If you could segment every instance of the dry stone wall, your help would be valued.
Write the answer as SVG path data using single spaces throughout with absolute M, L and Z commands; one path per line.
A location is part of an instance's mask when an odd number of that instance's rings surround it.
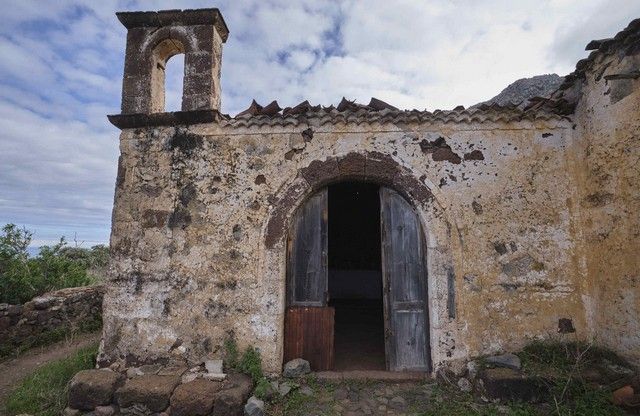
M 59 336 L 70 331 L 83 330 L 96 330 L 100 328 L 103 295 L 105 290 L 104 286 L 90 286 L 86 287 L 69 288 L 47 293 L 20 305 L 0 304 L 0 351 L 6 354 L 43 342 L 48 338 Z

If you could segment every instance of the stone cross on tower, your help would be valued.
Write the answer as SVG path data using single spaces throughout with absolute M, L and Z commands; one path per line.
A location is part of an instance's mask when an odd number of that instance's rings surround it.
M 227 40 L 229 31 L 219 10 L 215 8 L 192 10 L 173 10 L 156 12 L 121 12 L 116 14 L 121 23 L 128 29 L 122 95 L 121 114 L 109 116 L 109 120 L 118 127 L 124 128 L 181 123 L 210 122 L 214 120 L 219 109 L 221 99 L 220 76 L 222 53 L 222 44 Z M 184 71 L 182 112 L 165 113 L 165 69 L 168 59 L 179 54 L 184 54 Z

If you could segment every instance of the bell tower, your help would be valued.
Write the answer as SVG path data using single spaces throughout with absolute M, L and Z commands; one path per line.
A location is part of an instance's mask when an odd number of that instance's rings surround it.
M 229 31 L 218 8 L 189 10 L 171 10 L 155 12 L 120 12 L 116 14 L 121 23 L 128 29 L 122 92 L 121 114 L 108 116 L 110 121 L 119 128 L 131 128 L 147 126 L 197 123 L 214 121 L 220 108 L 221 100 L 220 76 L 222 56 L 222 48 L 228 37 Z M 181 112 L 165 112 L 165 69 L 167 61 L 176 55 L 184 55 L 184 73 Z

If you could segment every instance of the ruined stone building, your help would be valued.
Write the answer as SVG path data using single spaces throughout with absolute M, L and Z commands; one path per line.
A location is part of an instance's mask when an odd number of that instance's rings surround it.
M 343 99 L 338 106 L 322 107 L 304 103 L 282 110 L 275 101 L 264 107 L 255 103 L 234 118 L 220 112 L 220 78 L 223 46 L 230 33 L 218 9 L 118 13 L 119 20 L 128 29 L 121 113 L 108 118 L 122 130 L 111 236 L 112 259 L 111 276 L 104 302 L 104 333 L 99 365 L 128 365 L 221 356 L 224 340 L 234 336 L 240 348 L 250 345 L 259 348 L 266 372 L 280 373 L 284 360 L 300 356 L 309 360 L 315 370 L 348 368 L 431 371 L 489 353 L 516 350 L 533 339 L 593 340 L 640 364 L 640 20 L 635 20 L 612 39 L 593 41 L 586 48 L 591 51 L 550 97 L 533 99 L 521 106 L 486 105 L 442 111 L 401 110 L 374 98 L 366 105 Z M 164 67 L 173 55 L 183 55 L 185 63 L 182 111 L 164 113 Z

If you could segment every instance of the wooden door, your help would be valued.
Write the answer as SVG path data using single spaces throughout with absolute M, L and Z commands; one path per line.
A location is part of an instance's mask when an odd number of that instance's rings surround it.
M 295 358 L 302 358 L 309 361 L 313 371 L 332 369 L 333 362 L 334 310 L 327 306 L 328 274 L 327 252 L 328 248 L 327 223 L 328 216 L 327 189 L 325 188 L 317 193 L 298 209 L 292 222 L 289 235 L 287 249 L 287 307 L 285 319 L 285 341 L 284 356 L 285 362 Z
M 417 371 L 428 371 L 430 364 L 429 359 L 427 299 L 427 273 L 425 263 L 423 234 L 419 219 L 414 209 L 403 197 L 393 190 L 382 187 L 380 191 L 381 211 L 382 259 L 385 311 L 385 331 L 387 366 L 389 370 L 396 371 L 408 370 Z

